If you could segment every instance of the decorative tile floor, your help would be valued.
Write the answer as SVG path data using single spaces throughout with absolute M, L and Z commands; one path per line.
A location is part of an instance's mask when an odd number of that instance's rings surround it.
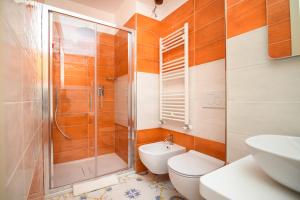
M 119 176 L 119 184 L 88 193 L 83 195 L 74 197 L 72 193 L 68 193 L 58 196 L 46 199 L 49 200 L 185 200 L 174 188 L 169 180 L 168 175 L 159 176 L 148 173 L 142 174 L 134 174 Z

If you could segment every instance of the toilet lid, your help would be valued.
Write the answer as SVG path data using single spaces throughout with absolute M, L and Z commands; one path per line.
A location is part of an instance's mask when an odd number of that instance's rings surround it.
M 196 151 L 190 150 L 189 152 L 178 155 L 173 157 L 168 160 L 168 166 L 174 171 L 181 174 L 188 176 L 199 176 L 203 175 L 223 166 L 224 162 L 220 160 Z

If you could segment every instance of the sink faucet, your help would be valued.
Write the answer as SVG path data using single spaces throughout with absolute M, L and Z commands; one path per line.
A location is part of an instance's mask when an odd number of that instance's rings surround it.
M 170 145 L 173 145 L 173 135 L 172 134 L 168 134 L 164 141 L 166 143 Z

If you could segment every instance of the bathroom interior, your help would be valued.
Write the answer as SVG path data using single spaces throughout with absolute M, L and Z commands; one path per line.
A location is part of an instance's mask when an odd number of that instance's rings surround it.
M 300 0 L 110 0 L 1 0 L 0 5 L 0 60 L 1 66 L 0 147 L 0 199 L 15 200 L 118 200 L 122 199 L 167 200 L 283 199 L 300 199 Z

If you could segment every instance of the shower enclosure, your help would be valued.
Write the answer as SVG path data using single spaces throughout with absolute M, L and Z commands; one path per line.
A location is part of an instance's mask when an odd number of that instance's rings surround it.
M 52 8 L 44 12 L 44 29 L 47 25 L 48 33 L 44 32 L 44 43 L 48 46 L 43 48 L 46 54 L 44 61 L 44 89 L 43 93 L 44 101 L 44 154 L 46 187 L 50 190 L 64 186 L 68 187 L 75 183 L 118 172 L 130 169 L 133 165 L 133 108 L 133 69 L 132 65 L 133 53 L 132 43 L 133 39 L 133 32 L 128 29 L 114 27 L 109 24 L 65 11 L 56 11 Z

